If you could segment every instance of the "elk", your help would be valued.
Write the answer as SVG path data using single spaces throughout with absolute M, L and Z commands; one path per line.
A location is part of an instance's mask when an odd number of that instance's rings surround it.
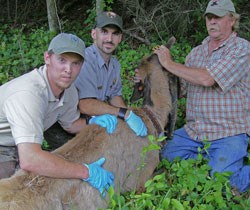
M 115 176 L 115 190 L 118 194 L 133 190 L 142 191 L 145 183 L 152 175 L 160 160 L 159 154 L 159 150 L 148 151 L 144 158 L 144 167 L 140 167 L 142 162 L 142 157 L 141 153 L 142 149 L 150 144 L 148 137 L 137 137 L 124 121 L 119 120 L 117 128 L 113 134 L 106 133 L 105 129 L 96 125 L 91 125 L 87 126 L 77 135 L 62 146 L 52 152 L 55 154 L 72 162 L 86 163 L 90 163 L 102 157 L 106 158 L 104 168 L 112 172 Z M 98 191 L 87 183 L 78 179 L 59 179 L 40 176 L 19 169 L 12 177 L 0 180 L 0 209 L 9 210 L 65 210 L 70 209 L 85 210 L 95 210 L 99 208 L 106 208 L 108 203 L 108 195 L 104 198 L 100 195 Z M 143 85 L 143 92 L 136 84 L 132 99 L 137 99 L 143 95 L 144 100 L 142 108 L 134 108 L 133 111 L 143 119 L 148 129 L 148 133 L 157 137 L 162 132 L 168 123 L 172 108 L 172 99 L 170 87 L 169 74 L 162 67 L 159 63 L 157 56 L 153 54 L 142 60 L 139 68 L 139 73 L 142 79 L 140 85 Z

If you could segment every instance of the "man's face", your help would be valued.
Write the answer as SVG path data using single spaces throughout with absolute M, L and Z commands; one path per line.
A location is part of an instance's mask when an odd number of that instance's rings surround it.
M 228 37 L 232 32 L 232 28 L 235 22 L 234 18 L 230 17 L 228 16 L 230 15 L 226 15 L 222 17 L 219 17 L 212 14 L 207 14 L 206 17 L 206 25 L 209 36 L 214 40 L 218 40 L 218 41 L 227 39 Z
M 92 30 L 91 34 L 94 41 L 94 42 L 102 54 L 107 55 L 111 55 L 115 50 L 118 46 L 122 39 L 122 35 L 119 29 L 115 27 L 110 27 L 106 26 L 102 28 L 96 28 Z
M 47 66 L 47 76 L 53 92 L 56 97 L 59 93 L 59 95 L 74 82 L 80 71 L 83 61 L 82 57 L 80 55 L 73 53 L 65 53 L 57 55 L 58 54 L 50 54 L 46 51 L 44 55 L 45 62 Z

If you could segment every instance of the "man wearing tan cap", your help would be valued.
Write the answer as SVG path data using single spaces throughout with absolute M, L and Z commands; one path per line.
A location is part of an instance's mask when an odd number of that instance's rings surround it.
M 85 114 L 85 117 L 96 116 L 104 114 L 110 114 L 124 120 L 130 128 L 134 131 L 137 136 L 143 136 L 147 135 L 147 129 L 142 119 L 127 108 L 122 97 L 122 84 L 120 74 L 120 65 L 117 59 L 112 55 L 117 48 L 122 39 L 123 22 L 121 17 L 113 12 L 102 12 L 97 15 L 95 28 L 91 30 L 91 35 L 94 41 L 93 45 L 92 45 L 86 49 L 86 62 L 82 65 L 82 70 L 75 83 L 79 93 L 79 107 L 82 114 Z
M 86 181 L 101 192 L 113 183 L 114 175 L 101 167 L 106 159 L 102 158 L 93 163 L 88 165 L 69 162 L 49 152 L 42 150 L 41 146 L 43 139 L 43 132 L 56 122 L 58 121 L 65 130 L 71 133 L 77 133 L 86 125 L 86 121 L 80 117 L 80 113 L 78 109 L 78 94 L 76 88 L 72 84 L 80 72 L 85 56 L 85 45 L 83 41 L 73 34 L 61 33 L 51 40 L 48 50 L 44 54 L 45 65 L 6 83 L 0 87 L 0 178 L 4 178 L 13 174 L 18 164 L 24 170 L 40 175 L 57 178 L 78 178 Z M 110 115 L 95 117 L 89 123 L 94 123 L 106 127 L 108 131 L 110 125 L 110 120 L 116 122 L 116 118 Z M 110 132 L 114 132 L 111 128 Z
M 247 151 L 250 132 L 250 43 L 246 40 L 238 37 L 237 32 L 239 28 L 239 15 L 235 12 L 235 8 L 233 4 L 230 0 L 211 0 L 208 4 L 205 13 L 206 26 L 209 36 L 203 40 L 202 44 L 194 48 L 187 57 L 185 65 L 174 62 L 171 58 L 169 50 L 164 45 L 155 51 L 162 65 L 170 72 L 181 78 L 186 85 L 181 87 L 187 91 L 186 117 L 186 125 L 182 128 L 175 131 L 173 139 L 168 142 L 162 151 L 162 157 L 172 161 L 177 157 L 184 159 L 192 158 L 196 159 L 198 154 L 198 148 L 204 149 L 200 151 L 205 157 L 209 159 L 209 164 L 212 168 L 211 175 L 215 172 L 222 172 L 229 171 L 233 173 L 230 179 L 230 184 L 241 192 L 250 189 L 250 166 L 244 165 L 244 158 L 248 157 Z M 207 150 L 205 141 L 211 145 Z

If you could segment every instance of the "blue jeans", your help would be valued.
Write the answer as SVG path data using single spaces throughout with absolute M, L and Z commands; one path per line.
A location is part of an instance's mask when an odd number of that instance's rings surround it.
M 209 160 L 208 164 L 212 167 L 211 175 L 215 172 L 220 172 L 229 171 L 233 173 L 230 178 L 230 182 L 232 186 L 237 188 L 241 193 L 249 189 L 250 189 L 250 166 L 244 165 L 244 158 L 248 156 L 247 150 L 248 144 L 249 136 L 245 134 L 239 134 L 239 135 L 218 139 L 219 140 L 210 141 L 211 145 L 207 150 L 208 154 L 203 150 L 202 155 Z M 190 159 L 188 158 L 196 159 L 198 154 L 198 146 L 202 149 L 204 148 L 204 142 L 200 141 L 196 141 L 190 138 L 183 127 L 175 131 L 174 134 L 173 139 L 168 142 L 163 148 L 161 152 L 161 157 L 167 159 L 172 162 L 176 157 L 180 157 L 182 159 Z

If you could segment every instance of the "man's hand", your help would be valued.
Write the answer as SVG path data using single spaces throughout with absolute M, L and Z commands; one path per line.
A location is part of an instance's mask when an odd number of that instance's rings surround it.
M 147 134 L 147 128 L 141 118 L 135 114 L 134 114 L 131 110 L 129 115 L 125 120 L 129 127 L 135 132 L 137 136 L 146 136 Z
M 118 121 L 116 116 L 108 114 L 106 114 L 102 115 L 93 117 L 89 120 L 89 124 L 96 124 L 107 129 L 105 130 L 110 134 L 112 134 L 116 128 L 117 124 Z
M 105 158 L 103 157 L 101 158 L 95 162 L 92 163 L 88 165 L 87 164 L 83 164 L 89 169 L 89 177 L 86 179 L 82 179 L 87 182 L 92 186 L 99 190 L 100 193 L 104 198 L 106 194 L 105 190 L 109 191 L 107 190 L 111 187 L 109 186 L 114 186 L 114 175 L 110 172 L 101 167 L 104 163 L 105 161 Z

